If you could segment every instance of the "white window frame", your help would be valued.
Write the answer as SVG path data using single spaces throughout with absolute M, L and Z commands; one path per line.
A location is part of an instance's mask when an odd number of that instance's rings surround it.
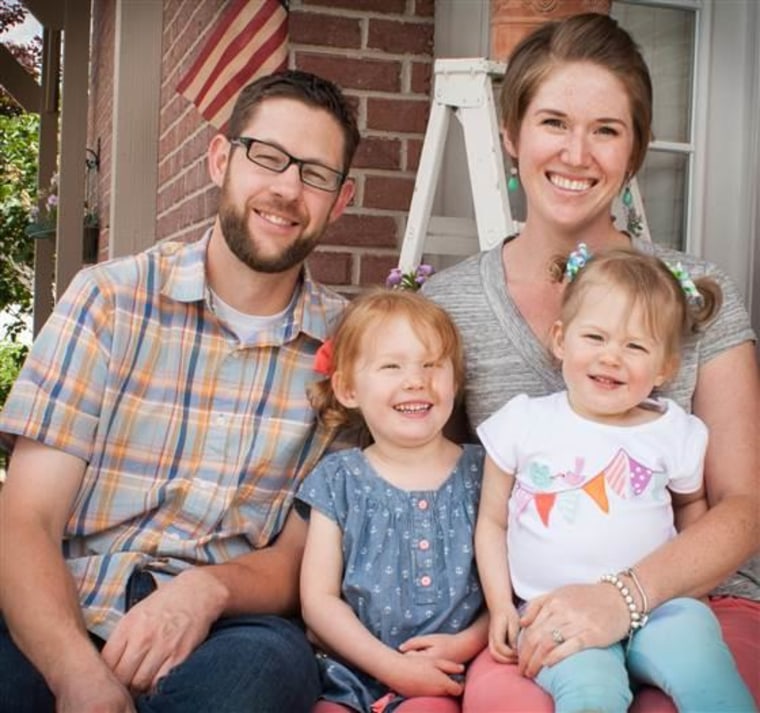
M 681 142 L 656 139 L 649 144 L 649 152 L 661 152 L 686 156 L 686 203 L 683 250 L 696 255 L 704 255 L 704 224 L 702 210 L 705 195 L 705 155 L 708 107 L 708 82 L 710 62 L 710 26 L 712 14 L 712 0 L 615 0 L 623 4 L 676 9 L 693 11 L 695 15 L 694 30 L 695 34 L 692 61 L 694 70 L 692 77 L 689 135 L 687 141 Z M 654 77 L 656 69 L 650 66 L 650 71 Z

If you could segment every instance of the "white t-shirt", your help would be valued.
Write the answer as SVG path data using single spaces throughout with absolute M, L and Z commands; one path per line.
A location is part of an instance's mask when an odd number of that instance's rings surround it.
M 580 417 L 570 406 L 565 391 L 542 397 L 516 396 L 476 429 L 490 458 L 503 470 L 515 474 L 516 480 L 509 503 L 507 539 L 509 563 L 514 592 L 525 601 L 567 584 L 596 582 L 603 573 L 616 572 L 631 566 L 676 534 L 669 491 L 691 494 L 701 487 L 708 429 L 697 417 L 688 414 L 672 400 L 661 399 L 664 413 L 650 422 L 630 427 L 602 424 Z

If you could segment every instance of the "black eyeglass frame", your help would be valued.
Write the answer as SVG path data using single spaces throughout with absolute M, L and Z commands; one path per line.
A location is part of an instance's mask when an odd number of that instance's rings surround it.
M 297 165 L 301 182 L 310 187 L 327 192 L 337 192 L 346 180 L 347 174 L 315 161 L 304 160 L 295 157 L 279 146 L 253 137 L 239 136 L 228 139 L 231 145 L 236 145 L 244 148 L 247 159 L 257 166 L 276 173 L 283 173 L 293 164 Z M 287 157 L 287 162 L 279 169 L 259 162 L 250 156 L 250 149 L 255 144 L 259 144 L 275 150 Z M 329 188 L 315 184 L 304 178 L 303 166 L 316 166 L 338 176 L 338 182 L 334 188 Z

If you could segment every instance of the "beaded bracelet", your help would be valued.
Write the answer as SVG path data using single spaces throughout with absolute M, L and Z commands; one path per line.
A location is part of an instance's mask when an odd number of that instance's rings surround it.
M 636 604 L 630 590 L 618 576 L 614 574 L 604 574 L 599 581 L 614 585 L 624 600 L 629 611 L 630 621 L 628 636 L 632 636 L 636 631 L 644 626 L 648 620 L 648 616 L 645 610 L 640 611 L 636 608 Z
M 645 590 L 644 590 L 636 573 L 633 568 L 629 568 L 622 572 L 622 573 L 630 578 L 635 586 L 640 596 L 642 602 L 641 609 L 642 613 L 647 614 L 649 613 L 649 608 L 648 599 Z

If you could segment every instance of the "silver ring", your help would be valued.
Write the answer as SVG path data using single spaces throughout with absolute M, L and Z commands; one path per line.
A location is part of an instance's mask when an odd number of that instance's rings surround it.
M 552 639 L 555 644 L 560 645 L 564 643 L 565 639 L 560 630 L 556 628 L 552 630 L 551 635 Z

